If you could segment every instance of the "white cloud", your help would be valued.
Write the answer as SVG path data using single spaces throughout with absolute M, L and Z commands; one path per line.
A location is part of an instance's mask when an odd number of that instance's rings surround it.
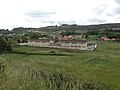
M 112 22 L 118 22 L 120 21 L 119 4 L 119 0 L 0 0 L 0 28 L 7 28 L 11 29 L 15 27 L 22 27 L 20 26 L 27 27 L 39 27 L 43 26 L 60 24 L 64 23 L 73 24 L 73 23 L 80 24 L 92 24 Z

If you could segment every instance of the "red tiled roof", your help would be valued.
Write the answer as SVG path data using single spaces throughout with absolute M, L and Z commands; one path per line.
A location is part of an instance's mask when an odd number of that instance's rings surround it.
M 107 38 L 101 38 L 101 40 L 112 40 L 110 39 L 106 37 Z

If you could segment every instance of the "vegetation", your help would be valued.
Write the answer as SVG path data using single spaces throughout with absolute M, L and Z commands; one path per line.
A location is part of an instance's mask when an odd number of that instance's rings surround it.
M 107 42 L 101 41 L 97 41 L 98 43 L 98 47 L 96 50 L 92 51 L 83 51 L 66 49 L 44 48 L 37 47 L 23 46 L 17 46 L 17 43 L 22 43 L 27 42 L 28 39 L 36 39 L 45 37 L 49 38 L 53 38 L 49 36 L 53 31 L 53 35 L 61 34 L 62 36 L 67 35 L 77 35 L 84 34 L 87 39 L 90 40 L 95 40 L 97 35 L 97 37 L 106 36 L 109 38 L 115 38 L 119 40 L 120 40 L 120 29 L 119 31 L 120 24 L 112 24 L 92 25 L 80 26 L 75 24 L 71 25 L 64 24 L 60 26 L 51 26 L 40 28 L 22 28 L 24 27 L 14 28 L 12 31 L 6 30 L 1 29 L 0 34 L 1 34 L 0 41 L 0 90 L 120 90 L 120 44 L 119 42 L 105 41 Z M 32 30 L 45 32 L 43 33 L 45 34 L 33 32 L 29 32 Z M 57 41 L 58 43 L 58 37 L 54 37 L 56 43 Z M 49 34 L 48 35 L 45 33 L 49 32 Z
M 43 36 L 41 33 L 36 33 L 30 32 L 24 35 L 25 36 L 26 36 L 30 38 L 31 39 L 37 39 L 46 37 L 47 38 L 52 38 L 49 36 L 44 34 Z
M 107 29 L 104 31 L 93 31 L 93 30 L 86 33 L 86 34 L 91 35 L 97 35 L 98 37 L 107 36 L 109 38 L 113 38 L 120 39 L 120 30 Z
M 41 31 L 46 33 L 49 32 L 57 32 L 58 30 L 58 32 L 62 30 L 70 32 L 77 31 L 81 33 L 90 31 L 94 30 L 92 31 L 103 31 L 107 29 L 118 30 L 120 30 L 119 27 L 120 29 L 120 23 L 110 23 L 108 24 L 93 25 L 82 25 L 72 24 L 74 25 L 63 24 L 60 26 L 54 25 L 56 26 L 50 26 L 38 28 L 28 28 L 20 27 L 12 29 L 12 33 L 26 33 L 30 31 Z
M 61 32 L 62 37 L 63 36 L 67 35 L 65 36 L 74 35 L 80 35 L 82 34 L 74 31 L 64 31 L 66 32 Z
M 0 34 L 4 34 L 2 35 L 7 34 L 11 34 L 11 32 L 7 29 L 0 29 Z
M 120 89 L 119 84 L 120 86 L 120 66 L 120 43 L 114 42 L 103 42 L 99 41 L 98 44 L 98 49 L 92 52 L 90 51 L 85 51 L 73 50 L 63 49 L 45 48 L 33 47 L 23 46 L 19 46 L 13 47 L 13 49 L 14 53 L 8 53 L 2 54 L 0 55 L 1 59 L 0 66 L 2 72 L 0 75 L 0 89 L 3 90 L 17 90 L 15 89 L 24 90 L 118 90 Z M 50 54 L 48 55 L 41 55 L 41 53 L 44 54 Z M 62 56 L 60 55 L 58 54 L 62 54 Z
M 0 52 L 9 51 L 13 50 L 12 49 L 12 47 L 10 43 L 11 42 L 9 42 L 7 37 L 0 37 Z

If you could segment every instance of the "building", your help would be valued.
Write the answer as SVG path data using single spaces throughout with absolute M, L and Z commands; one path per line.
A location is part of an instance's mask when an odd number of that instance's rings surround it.
M 109 41 L 112 40 L 107 37 L 101 37 L 101 40 L 105 41 Z
M 114 38 L 109 38 L 106 36 L 98 38 L 95 40 L 99 40 L 108 41 L 116 41 L 116 39 Z
M 83 50 L 87 50 L 87 41 L 85 40 L 61 40 L 60 43 L 61 43 L 60 47 L 63 48 L 76 49 Z
M 45 47 L 60 48 L 71 49 L 86 50 L 95 50 L 93 49 L 97 48 L 97 43 L 96 42 L 92 42 L 85 40 L 60 40 L 57 42 L 52 41 L 54 40 L 48 39 L 44 38 L 46 39 L 33 39 L 28 41 L 28 46 L 32 46 Z
M 28 45 L 30 46 L 34 46 L 45 47 L 49 47 L 50 44 L 54 42 L 55 41 L 53 41 L 50 39 L 32 39 L 28 41 Z
M 95 50 L 93 49 L 97 48 L 97 43 L 93 41 L 88 41 L 87 46 L 87 50 Z

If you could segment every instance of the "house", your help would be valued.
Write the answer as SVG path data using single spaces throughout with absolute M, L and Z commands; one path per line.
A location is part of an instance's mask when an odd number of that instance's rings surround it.
M 101 37 L 101 40 L 108 41 L 109 41 L 112 40 L 107 37 Z
M 55 41 L 50 40 L 52 39 L 45 38 L 47 39 L 32 39 L 28 41 L 28 45 L 30 46 L 34 46 L 45 47 L 49 47 L 50 44 L 54 42 Z
M 68 35 L 70 36 L 59 37 L 60 40 L 66 40 L 79 39 L 85 39 L 85 35 Z
M 58 39 L 62 40 L 72 40 L 73 39 L 72 35 L 68 36 L 65 36 L 61 38 Z
M 111 39 L 106 36 L 103 37 L 100 37 L 96 39 L 98 40 L 109 41 L 113 40 Z
M 87 50 L 87 41 L 85 40 L 60 40 L 61 45 L 59 46 L 62 48 L 76 49 L 83 50 Z

